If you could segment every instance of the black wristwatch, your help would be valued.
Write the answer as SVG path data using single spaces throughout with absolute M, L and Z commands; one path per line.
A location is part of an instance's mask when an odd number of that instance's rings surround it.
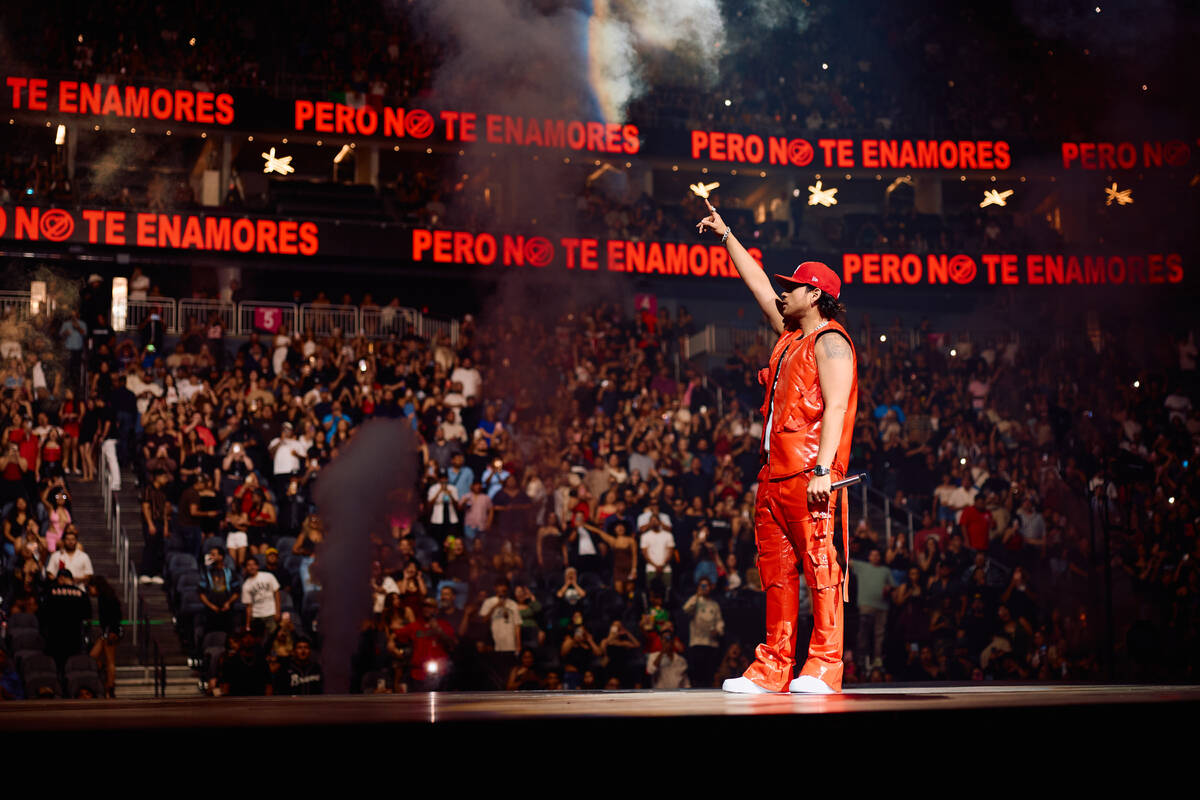
M 815 476 L 826 476 L 830 474 L 830 469 L 821 465 L 817 465 L 811 470 Z

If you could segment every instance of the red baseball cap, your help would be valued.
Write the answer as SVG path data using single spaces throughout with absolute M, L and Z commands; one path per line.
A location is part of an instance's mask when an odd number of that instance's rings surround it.
M 776 274 L 776 278 L 785 283 L 800 284 L 807 284 L 821 289 L 837 300 L 840 293 L 841 280 L 833 270 L 824 263 L 815 261 L 807 261 L 800 264 L 795 270 L 791 276 Z

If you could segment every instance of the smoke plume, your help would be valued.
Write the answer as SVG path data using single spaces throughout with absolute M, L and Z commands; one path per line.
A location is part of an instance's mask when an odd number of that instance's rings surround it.
M 566 0 L 559 2 L 524 0 L 418 0 L 418 16 L 426 30 L 421 32 L 445 43 L 448 55 L 435 76 L 433 96 L 437 103 L 467 107 L 504 107 L 510 114 L 601 119 L 621 123 L 629 101 L 646 89 L 645 59 L 667 52 L 680 61 L 694 66 L 698 82 L 715 82 L 712 68 L 700 69 L 722 47 L 724 25 L 717 0 Z
M 375 419 L 365 423 L 333 463 L 321 471 L 313 493 L 326 528 L 326 536 L 316 555 L 316 568 L 322 585 L 319 617 L 325 685 L 335 692 L 348 691 L 351 657 L 356 647 L 361 622 L 369 616 L 370 532 L 384 528 L 391 516 L 412 517 L 415 509 L 399 509 L 398 497 L 411 498 L 411 489 L 416 479 L 415 445 L 411 427 L 398 420 Z

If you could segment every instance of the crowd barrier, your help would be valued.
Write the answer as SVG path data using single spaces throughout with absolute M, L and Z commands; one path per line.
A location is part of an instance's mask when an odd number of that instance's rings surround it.
M 428 339 L 448 337 L 452 345 L 458 346 L 460 321 L 430 318 L 414 308 L 389 306 L 384 307 L 262 301 L 227 302 L 208 299 L 147 297 L 127 300 L 124 332 L 136 331 L 154 314 L 158 314 L 168 334 L 178 335 L 196 326 L 206 327 L 218 321 L 227 335 L 247 335 L 253 332 L 299 334 L 310 332 L 317 337 L 339 333 L 382 340 L 410 332 Z M 29 292 L 0 291 L 0 317 L 23 321 L 32 318 Z

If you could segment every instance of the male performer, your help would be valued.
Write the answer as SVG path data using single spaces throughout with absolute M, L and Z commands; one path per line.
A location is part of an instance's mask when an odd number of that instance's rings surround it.
M 699 232 L 709 229 L 720 236 L 737 268 L 779 338 L 759 379 L 764 387 L 762 457 L 756 499 L 755 528 L 759 570 L 767 601 L 766 641 L 756 649 L 756 659 L 742 677 L 725 680 L 725 691 L 744 693 L 792 692 L 831 693 L 841 691 L 846 569 L 839 562 L 834 539 L 834 513 L 837 504 L 831 496 L 831 482 L 845 477 L 857 404 L 856 357 L 847 331 L 833 318 L 845 308 L 839 301 L 840 278 L 823 262 L 802 262 L 790 276 L 776 275 L 787 289 L 777 298 L 769 278 L 733 234 L 707 199 L 710 215 L 698 223 Z M 797 559 L 801 564 L 811 594 L 814 623 L 807 658 L 797 679 L 791 679 L 795 662 L 799 587 Z M 847 551 L 846 490 L 842 489 L 842 552 Z

